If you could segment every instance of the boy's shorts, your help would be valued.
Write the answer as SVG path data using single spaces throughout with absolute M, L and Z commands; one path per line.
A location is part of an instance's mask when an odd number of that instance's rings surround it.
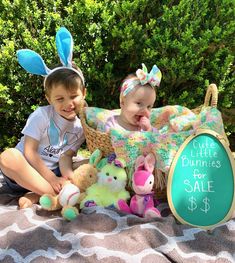
M 0 175 L 2 175 L 4 180 L 9 188 L 14 191 L 20 193 L 18 192 L 25 193 L 30 191 L 26 189 L 19 185 L 13 180 L 9 178 L 0 170 Z M 55 168 L 57 169 L 52 170 L 52 171 L 56 176 L 61 177 L 61 173 L 59 167 Z

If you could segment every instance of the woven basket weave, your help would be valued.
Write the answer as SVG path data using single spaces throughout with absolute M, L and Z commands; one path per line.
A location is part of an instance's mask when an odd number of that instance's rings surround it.
M 83 128 L 85 136 L 88 149 L 91 152 L 98 148 L 102 151 L 104 156 L 106 156 L 111 153 L 115 151 L 114 150 L 111 144 L 110 134 L 96 130 L 88 125 L 86 119 L 85 109 L 86 108 L 82 107 L 79 112 L 79 114 Z M 218 93 L 217 86 L 214 84 L 210 84 L 207 89 L 206 95 L 205 97 L 204 104 L 197 107 L 197 108 L 191 110 L 196 114 L 199 114 L 202 108 L 210 105 L 211 107 L 215 107 L 217 106 L 218 98 Z
M 79 112 L 79 114 L 84 132 L 88 149 L 91 153 L 98 148 L 102 151 L 103 155 L 106 156 L 109 154 L 114 152 L 114 150 L 111 143 L 110 133 L 108 132 L 103 132 L 96 130 L 88 125 L 86 119 L 85 109 L 86 108 L 82 107 Z M 210 84 L 207 89 L 206 96 L 205 94 L 204 104 L 197 107 L 197 108 L 191 110 L 196 114 L 199 114 L 203 107 L 212 106 L 210 107 L 215 107 L 217 106 L 218 98 L 218 93 L 217 86 L 214 84 Z M 165 181 L 164 186 L 165 187 L 157 188 L 156 189 L 156 194 L 158 198 L 166 198 L 166 183 Z M 155 175 L 158 179 L 162 176 L 158 174 L 160 173 L 159 172 L 155 172 Z M 227 143 L 228 143 L 228 138 L 227 140 L 226 134 L 224 134 L 224 138 Z M 164 174 L 161 180 L 166 180 L 166 178 Z
M 79 112 L 79 116 L 81 121 L 85 136 L 86 140 L 87 147 L 90 153 L 97 149 L 101 150 L 103 154 L 103 156 L 106 156 L 114 152 L 114 150 L 111 144 L 110 134 L 108 133 L 102 132 L 95 129 L 91 127 L 87 124 L 85 113 L 85 108 L 81 108 Z

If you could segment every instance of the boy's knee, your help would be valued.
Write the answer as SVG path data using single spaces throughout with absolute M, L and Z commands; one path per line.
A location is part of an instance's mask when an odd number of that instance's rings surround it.
M 15 165 L 17 160 L 20 156 L 21 154 L 17 149 L 13 148 L 10 148 L 1 153 L 0 158 L 0 167 L 1 169 L 8 168 L 13 168 Z

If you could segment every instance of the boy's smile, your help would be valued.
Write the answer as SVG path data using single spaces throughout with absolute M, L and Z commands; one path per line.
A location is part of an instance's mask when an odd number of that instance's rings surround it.
M 84 99 L 85 95 L 79 88 L 71 90 L 66 90 L 63 85 L 59 85 L 57 86 L 52 88 L 50 94 L 47 98 L 48 102 L 52 105 L 57 113 L 64 118 L 70 121 L 74 120 L 77 114 L 78 110 L 78 108 L 82 100 Z

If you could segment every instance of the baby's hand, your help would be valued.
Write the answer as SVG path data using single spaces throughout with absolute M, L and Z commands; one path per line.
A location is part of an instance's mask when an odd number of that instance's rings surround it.
M 150 119 L 145 116 L 142 116 L 139 121 L 140 130 L 141 129 L 145 131 L 151 131 L 152 127 L 150 121 Z
M 63 186 L 64 186 L 66 179 L 62 177 L 60 177 L 54 176 L 54 177 L 50 182 L 50 183 L 52 187 L 56 193 L 59 193 Z

